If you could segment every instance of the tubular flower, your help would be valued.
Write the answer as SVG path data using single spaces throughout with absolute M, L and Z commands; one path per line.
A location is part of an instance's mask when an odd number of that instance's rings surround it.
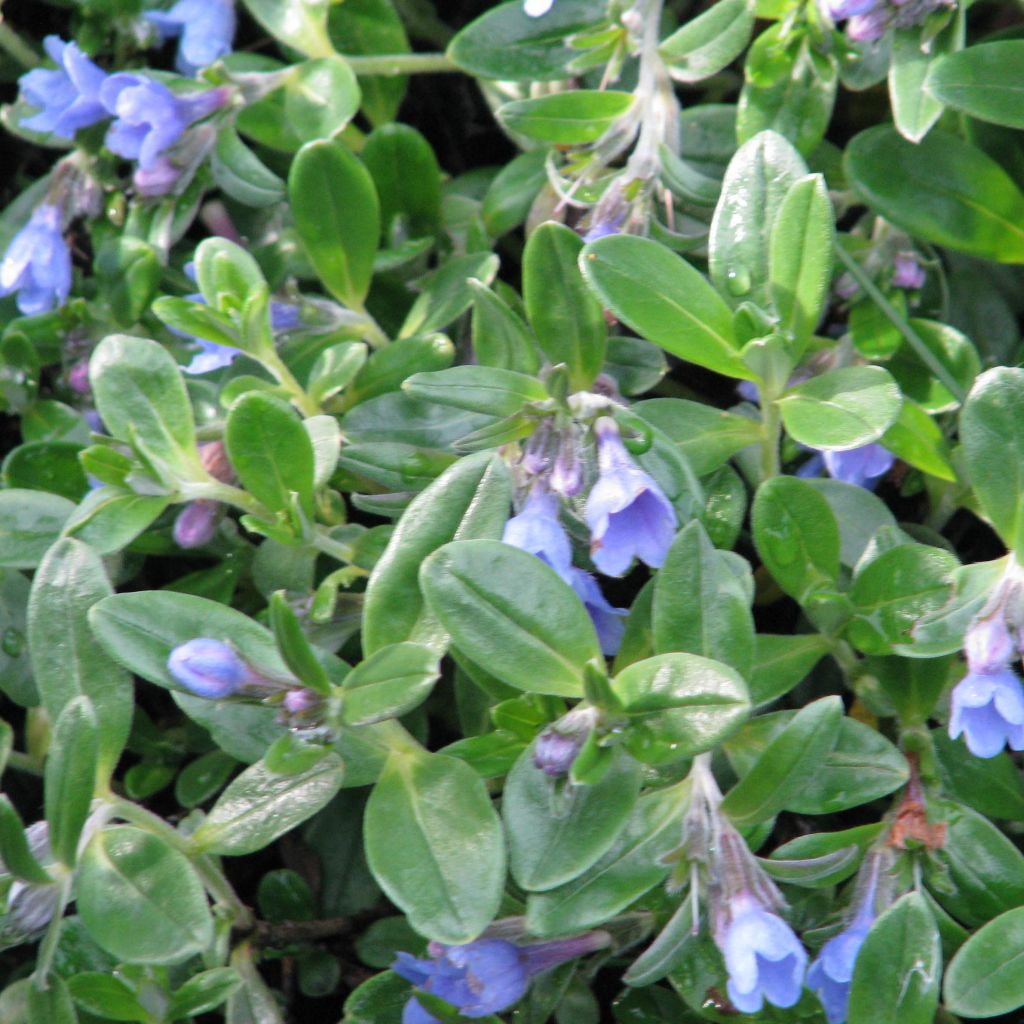
M 233 0 L 179 0 L 168 11 L 152 10 L 144 12 L 145 19 L 157 28 L 162 41 L 180 36 L 176 62 L 177 69 L 183 74 L 191 76 L 231 52 L 236 25 L 236 20 Z
M 896 457 L 879 443 L 872 443 L 858 448 L 842 451 L 827 451 L 823 453 L 824 466 L 832 478 L 871 490 L 891 468 Z
M 61 229 L 61 212 L 57 206 L 43 203 L 34 210 L 28 222 L 13 238 L 0 264 L 0 296 L 17 292 L 17 307 L 23 314 L 32 315 L 47 312 L 65 303 L 71 288 L 71 255 Z
M 38 113 L 22 120 L 20 125 L 33 131 L 46 132 L 61 138 L 71 139 L 79 129 L 87 127 L 110 116 L 99 98 L 100 87 L 108 76 L 87 57 L 74 42 L 66 43 L 53 34 L 44 39 L 45 52 L 58 66 L 58 70 L 34 69 L 21 76 L 19 82 L 22 98 L 29 104 L 39 109 Z
M 540 485 L 534 485 L 521 512 L 507 521 L 502 538 L 503 542 L 521 549 L 541 559 L 561 576 L 566 577 L 570 569 L 572 556 L 570 540 L 558 518 L 558 498 Z
M 677 519 L 673 507 L 652 477 L 638 467 L 623 445 L 615 421 L 603 416 L 595 424 L 598 446 L 599 478 L 591 490 L 584 515 L 591 532 L 591 556 L 596 567 L 607 576 L 620 576 L 627 572 L 635 556 L 654 569 L 661 566 L 675 534 Z
M 234 695 L 243 687 L 257 680 L 257 675 L 241 658 L 232 646 L 222 641 L 208 638 L 196 638 L 176 647 L 171 651 L 167 664 L 168 670 L 177 683 L 197 696 L 213 699 L 220 699 Z

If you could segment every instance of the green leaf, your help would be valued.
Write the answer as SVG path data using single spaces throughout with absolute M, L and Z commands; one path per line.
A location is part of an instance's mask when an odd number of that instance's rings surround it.
M 285 198 L 285 183 L 259 159 L 230 126 L 223 126 L 218 134 L 216 146 L 210 158 L 210 167 L 215 181 L 219 187 L 234 199 L 250 207 L 259 208 L 271 206 Z
M 303 143 L 331 139 L 343 130 L 359 109 L 361 96 L 356 77 L 347 61 L 336 56 L 305 61 L 295 66 L 284 88 L 284 113 L 288 129 Z
M 751 0 L 721 0 L 708 10 L 687 22 L 661 43 L 659 50 L 662 59 L 667 63 L 671 77 L 677 81 L 688 83 L 697 82 L 712 76 L 727 67 L 747 46 L 754 24 L 754 6 Z
M 326 0 L 243 0 L 246 7 L 255 20 L 278 41 L 310 57 L 323 57 L 332 55 L 334 51 L 326 32 L 326 18 L 328 6 Z
M 369 173 L 362 163 L 339 142 L 317 141 L 303 146 L 293 162 L 288 181 L 289 199 L 298 234 L 318 276 L 332 294 L 349 307 L 360 309 L 369 288 L 380 231 L 380 210 L 376 189 Z
M 484 224 L 491 236 L 497 238 L 516 228 L 525 221 L 535 199 L 547 181 L 546 169 L 547 149 L 539 148 L 516 155 L 501 169 L 491 182 L 483 199 L 480 212 Z
M 250 766 L 228 786 L 192 837 L 193 842 L 202 852 L 236 856 L 256 852 L 308 819 L 324 807 L 341 788 L 344 766 L 338 755 L 329 754 L 305 771 L 284 775 L 271 772 L 262 761 Z
M 78 696 L 66 703 L 56 721 L 45 767 L 45 813 L 49 828 L 49 841 L 55 857 L 64 865 L 72 868 L 77 860 L 77 845 L 89 811 L 96 785 L 98 748 L 96 715 L 88 697 Z
M 699 522 L 694 520 L 681 530 L 670 547 L 663 566 L 656 577 L 653 607 L 653 635 L 655 651 L 662 654 L 680 651 L 727 663 L 744 676 L 749 670 L 753 658 L 754 632 L 749 595 L 729 556 L 716 550 Z
M 591 785 L 568 785 L 556 790 L 556 783 L 534 764 L 532 745 L 519 758 L 506 780 L 502 803 L 502 813 L 509 845 L 509 866 L 516 883 L 528 891 L 546 891 L 571 881 L 589 868 L 607 851 L 626 824 L 640 791 L 641 773 L 639 764 L 622 751 L 616 752 L 611 764 L 599 780 Z
M 1024 262 L 1024 195 L 1003 168 L 981 150 L 948 133 L 933 131 L 916 145 L 904 139 L 892 128 L 881 124 L 857 135 L 847 147 L 844 162 L 846 176 L 855 190 L 871 208 L 911 234 L 936 244 L 980 257 L 1006 263 Z
M 293 493 L 297 494 L 304 513 L 311 521 L 314 516 L 314 455 L 311 441 L 301 421 L 287 403 L 272 395 L 254 390 L 242 396 L 231 408 L 225 426 L 224 440 L 231 464 L 245 488 L 273 513 L 287 513 L 290 508 Z
M 419 588 L 418 575 L 421 564 L 434 551 L 451 540 L 478 537 L 500 537 L 507 519 L 511 496 L 511 482 L 505 463 L 487 451 L 459 460 L 410 503 L 370 576 L 365 594 L 362 640 L 364 652 L 368 655 L 392 643 L 409 640 L 435 646 L 444 645 L 444 630 L 426 607 Z
M 829 753 L 835 744 L 843 714 L 842 700 L 835 696 L 818 699 L 802 708 L 757 759 L 756 763 L 726 796 L 721 808 L 739 825 L 750 825 L 767 820 L 786 807 L 818 769 L 821 759 Z
M 932 1024 L 938 1003 L 942 961 L 938 929 L 922 893 L 910 892 L 900 898 L 875 921 L 856 958 L 850 992 L 848 1024 Z
M 801 157 L 784 137 L 772 131 L 763 131 L 742 145 L 730 161 L 712 223 L 709 244 L 709 268 L 711 280 L 734 308 L 747 300 L 769 309 L 769 266 L 771 233 L 788 190 L 808 172 Z M 749 372 L 745 371 L 734 376 L 749 377 Z
M 629 235 L 613 235 L 587 245 L 580 256 L 580 265 L 587 283 L 618 319 L 669 353 L 696 364 L 732 377 L 749 378 L 752 374 L 739 356 L 729 308 L 703 276 L 687 262 L 657 242 Z
M 451 257 L 438 269 L 418 280 L 415 285 L 421 290 L 401 326 L 398 337 L 406 338 L 414 334 L 422 334 L 446 328 L 470 307 L 473 296 L 470 280 L 478 279 L 487 284 L 492 282 L 498 270 L 499 260 L 494 253 L 484 252 Z
M 847 450 L 865 445 L 878 439 L 896 420 L 902 399 L 898 387 L 889 373 L 879 366 L 857 366 L 835 370 L 810 379 L 789 389 L 778 403 L 786 430 L 793 439 L 808 446 L 824 450 Z
M 132 678 L 103 650 L 88 626 L 88 609 L 114 593 L 99 556 L 89 547 L 73 539 L 58 541 L 49 551 L 34 577 L 28 611 L 28 635 L 35 681 L 51 721 L 57 721 L 63 708 L 80 694 L 88 697 L 96 714 L 99 749 L 98 772 L 101 780 L 108 779 L 117 763 L 128 736 L 133 712 Z
M 751 523 L 758 554 L 780 588 L 801 604 L 816 591 L 835 589 L 838 584 L 840 564 L 840 533 L 837 521 L 824 497 L 810 485 L 795 477 L 780 476 L 769 479 L 758 488 L 751 512 Z
M 213 922 L 201 883 L 187 858 L 154 836 L 128 825 L 99 830 L 88 844 L 80 863 L 77 881 L 77 910 L 93 938 L 108 952 L 127 963 L 152 964 L 173 964 L 203 951 L 213 940 Z
M 734 732 L 748 716 L 750 708 L 749 695 L 743 679 L 726 665 L 691 654 L 668 653 L 638 661 L 626 668 L 615 677 L 613 685 L 630 723 L 625 740 L 626 747 L 641 761 L 648 761 L 647 751 L 664 745 L 673 761 L 711 749 Z
M 53 881 L 48 872 L 42 867 L 30 848 L 23 823 L 18 813 L 6 795 L 0 794 L 0 856 L 6 873 L 16 878 L 32 884 L 45 885 Z
M 564 884 L 541 893 L 532 893 L 527 900 L 527 922 L 530 933 L 541 936 L 563 934 L 601 925 L 626 909 L 637 899 L 660 882 L 668 872 L 668 867 L 659 860 L 679 844 L 678 824 L 689 802 L 689 783 L 679 785 L 647 792 L 637 800 L 625 825 L 605 854 L 582 874 Z
M 561 145 L 582 145 L 597 141 L 617 120 L 628 112 L 634 101 L 633 93 L 610 90 L 576 89 L 507 103 L 498 109 L 496 116 L 507 130 L 544 142 Z
M 155 341 L 127 335 L 109 335 L 97 346 L 90 360 L 89 373 L 97 408 L 109 433 L 138 449 L 145 459 L 157 468 L 188 479 L 201 479 L 204 475 L 199 465 L 191 405 L 178 367 L 168 352 Z
M 291 672 L 308 687 L 323 695 L 330 694 L 331 688 L 326 670 L 319 660 L 301 625 L 297 616 L 288 603 L 286 590 L 279 590 L 272 595 L 269 603 L 270 623 L 281 654 Z
M 821 317 L 828 295 L 834 257 L 834 224 L 833 211 L 823 176 L 819 174 L 802 178 L 790 188 L 782 202 L 769 238 L 769 288 L 782 327 L 803 342 L 812 335 Z
M 493 367 L 463 365 L 440 371 L 414 374 L 405 381 L 402 389 L 415 397 L 453 407 L 503 417 L 515 414 L 526 404 L 546 401 L 549 396 L 544 386 L 536 377 L 510 370 L 504 370 Z
M 956 471 L 950 461 L 949 444 L 938 425 L 928 413 L 905 395 L 898 417 L 881 438 L 881 442 L 886 448 L 909 465 L 951 483 L 957 483 Z
M 349 726 L 365 725 L 406 714 L 424 701 L 431 691 L 439 675 L 439 659 L 435 650 L 420 644 L 404 642 L 382 647 L 356 666 L 345 678 L 342 702 L 342 720 Z
M 480 281 L 471 278 L 468 282 L 473 294 L 472 335 L 474 353 L 481 365 L 535 375 L 541 366 L 536 342 L 528 327 L 518 314 L 512 310 L 506 302 Z
M 410 924 L 422 934 L 445 944 L 462 944 L 476 938 L 497 912 L 505 882 L 505 849 L 501 826 L 483 782 L 469 766 L 451 757 L 416 750 L 402 750 L 391 755 L 367 803 L 364 830 L 367 858 L 373 874 L 390 899 L 407 914 Z
M 89 492 L 67 520 L 63 531 L 64 537 L 71 537 L 93 549 L 97 554 L 105 556 L 121 551 L 147 529 L 165 511 L 171 500 L 164 496 L 149 496 L 124 491 L 116 487 L 101 487 Z
M 376 128 L 368 137 L 361 154 L 363 161 L 373 180 L 380 200 L 381 223 L 386 237 L 397 221 L 401 232 L 415 238 L 435 234 L 438 228 L 441 206 L 441 172 L 435 155 L 429 143 L 416 129 L 404 124 L 392 123 Z
M 46 553 L 59 536 L 66 522 L 75 509 L 74 503 L 58 495 L 43 491 L 15 489 L 2 489 L 0 493 L 0 568 L 36 568 L 42 561 Z
M 458 649 L 501 681 L 525 691 L 575 697 L 582 696 L 583 668 L 589 661 L 603 658 L 592 621 L 571 587 L 540 559 L 513 546 L 491 540 L 467 540 L 445 545 L 424 561 L 420 574 L 420 585 L 428 605 Z
M 217 967 L 195 974 L 174 993 L 168 1013 L 172 1018 L 191 1017 L 213 1010 L 220 1005 L 244 982 L 237 971 L 230 967 Z
M 950 1012 L 974 1019 L 992 1017 L 1009 1013 L 1024 1004 L 1024 907 L 1017 907 L 995 918 L 968 939 L 951 961 L 945 975 L 944 1000 Z
M 957 51 L 964 46 L 965 22 L 963 9 L 958 9 L 950 18 L 948 24 L 924 44 L 920 28 L 916 26 L 895 30 L 892 35 L 892 55 L 888 82 L 894 122 L 901 135 L 916 144 L 924 137 L 942 114 L 944 105 L 927 86 L 931 68 L 943 59 L 944 54 Z
M 566 363 L 572 390 L 588 390 L 602 367 L 607 339 L 607 328 L 601 305 L 584 283 L 577 262 L 584 243 L 574 231 L 554 222 L 546 222 L 530 234 L 523 256 L 523 296 L 528 317 L 541 349 L 552 363 Z
M 831 648 L 828 638 L 816 633 L 795 635 L 758 634 L 755 638 L 754 662 L 748 677 L 751 700 L 755 706 L 766 704 L 783 695 L 804 680 L 817 663 Z
M 136 1021 L 148 1024 L 153 1019 L 147 1009 L 142 1005 L 133 989 L 117 976 L 96 971 L 88 971 L 72 976 L 68 981 L 68 988 L 74 1001 L 87 1012 L 108 1020 L 121 1021 Z
M 45 979 L 45 987 L 38 986 L 33 979 L 27 990 L 27 1009 L 28 1013 L 26 1024 L 78 1024 L 78 1018 L 66 983 L 60 976 L 52 975 Z
M 532 18 L 525 13 L 519 0 L 513 0 L 488 11 L 460 31 L 449 45 L 448 57 L 465 72 L 484 78 L 518 81 L 546 81 L 566 78 L 566 66 L 575 54 L 565 44 L 566 37 L 604 21 L 604 12 L 588 0 L 562 0 L 541 18 Z
M 981 375 L 967 397 L 960 419 L 960 433 L 964 462 L 970 482 L 982 511 L 1007 544 L 1014 545 L 1021 527 L 1021 507 L 1024 496 L 1024 370 L 1019 368 L 997 367 Z
M 981 120 L 1019 129 L 1024 127 L 1024 109 L 1021 104 L 1022 85 L 1017 70 L 1024 59 L 1024 40 L 1008 39 L 1000 41 L 976 44 L 958 53 L 941 56 L 930 64 L 925 86 L 926 91 L 943 103 Z

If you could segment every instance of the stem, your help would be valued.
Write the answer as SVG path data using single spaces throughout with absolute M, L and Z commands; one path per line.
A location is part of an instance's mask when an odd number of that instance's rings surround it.
M 779 475 L 781 470 L 779 452 L 779 448 L 781 436 L 781 416 L 774 397 L 769 398 L 768 394 L 762 394 L 762 419 L 761 460 L 762 482 Z
M 966 393 L 947 368 L 934 354 L 921 337 L 892 305 L 855 259 L 847 253 L 843 245 L 837 241 L 836 253 L 845 268 L 878 307 L 911 347 L 926 366 L 947 389 L 959 403 L 963 403 Z
M 37 67 L 40 63 L 40 59 L 33 49 L 21 39 L 20 35 L 3 21 L 2 15 L 0 15 L 0 47 L 13 59 L 24 68 L 29 69 Z
M 366 55 L 345 56 L 346 61 L 358 76 L 394 76 L 418 73 L 456 72 L 460 70 L 444 53 L 412 53 L 408 54 Z
M 331 538 L 324 530 L 317 529 L 312 538 L 312 543 L 318 550 L 333 557 L 349 566 L 353 556 L 353 549 L 351 545 L 344 544 Z
M 47 979 L 56 953 L 63 922 L 64 912 L 71 898 L 73 875 L 69 869 L 58 881 L 58 897 L 45 933 L 39 947 L 33 981 L 37 989 L 44 991 L 47 986 Z
M 294 403 L 306 417 L 319 415 L 321 410 L 318 404 L 312 400 L 281 358 L 275 352 L 265 352 L 261 351 L 258 357 L 260 361 L 278 380 L 281 385 L 287 389 Z
M 6 763 L 6 767 L 13 768 L 17 770 L 41 777 L 43 774 L 43 768 L 37 760 L 26 753 L 12 750 L 8 754 Z

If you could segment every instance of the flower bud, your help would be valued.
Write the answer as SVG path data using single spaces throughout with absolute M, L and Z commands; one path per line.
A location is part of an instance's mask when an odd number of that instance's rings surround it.
M 168 670 L 177 683 L 196 695 L 212 699 L 220 699 L 233 695 L 245 685 L 254 681 L 258 677 L 229 643 L 209 638 L 197 638 L 177 646 L 172 650 L 167 663 Z
M 201 547 L 211 541 L 215 535 L 218 522 L 222 514 L 222 505 L 218 502 L 206 499 L 200 499 L 187 504 L 177 516 L 172 531 L 173 539 L 178 546 L 186 550 Z
M 562 778 L 568 775 L 573 763 L 599 719 L 599 710 L 588 704 L 581 704 L 543 731 L 534 744 L 533 760 L 536 767 L 552 778 Z

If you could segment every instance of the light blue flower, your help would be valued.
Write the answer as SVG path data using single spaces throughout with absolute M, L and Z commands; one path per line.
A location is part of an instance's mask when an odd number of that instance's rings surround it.
M 728 922 L 716 940 L 722 952 L 728 973 L 727 993 L 731 1001 L 742 1013 L 754 1013 L 760 1011 L 765 1000 L 781 1008 L 792 1007 L 800 999 L 808 955 L 794 932 L 781 918 L 769 911 L 750 893 L 742 893 L 730 901 Z
M 508 941 L 497 939 L 479 939 L 463 946 L 442 946 L 431 960 L 419 960 L 407 953 L 399 952 L 393 968 L 396 973 L 422 991 L 438 996 L 458 1009 L 463 1016 L 471 1018 L 483 1017 L 502 1011 L 517 1002 L 526 992 L 529 982 L 529 973 L 519 947 Z M 405 1006 L 402 1024 L 437 1024 L 437 1019 L 425 1010 L 413 997 Z
M 107 75 L 87 57 L 74 42 L 66 43 L 53 34 L 44 38 L 44 47 L 48 55 L 58 66 L 57 70 L 33 69 L 19 78 L 22 99 L 33 107 L 40 108 L 39 112 L 21 121 L 22 126 L 33 131 L 50 133 L 60 138 L 71 139 L 77 131 L 106 118 L 109 114 L 99 99 L 100 88 Z
M 100 97 L 105 107 L 116 119 L 107 132 L 104 144 L 114 153 L 127 159 L 136 160 L 144 171 L 155 167 L 161 154 L 175 144 L 190 125 L 225 105 L 231 92 L 225 87 L 182 96 L 172 93 L 166 86 L 151 79 L 129 73 L 119 73 L 108 77 L 100 89 Z
M 196 638 L 177 646 L 172 650 L 167 662 L 168 671 L 178 684 L 198 696 L 213 699 L 219 699 L 234 695 L 243 687 L 259 680 L 258 676 L 241 658 L 232 646 L 222 641 L 208 638 Z
M 220 344 L 204 339 L 196 337 L 190 339 L 200 348 L 187 365 L 183 367 L 184 372 L 194 375 L 211 372 L 229 366 L 237 356 L 241 353 L 240 349 Z
M 822 453 L 824 467 L 832 478 L 868 489 L 873 489 L 881 478 L 890 470 L 896 457 L 879 443 L 872 443 L 864 446 L 844 451 L 827 451 Z
M 604 596 L 596 580 L 584 570 L 571 566 L 567 579 L 589 614 L 597 633 L 602 652 L 607 656 L 613 656 L 618 653 L 625 630 L 625 619 L 629 614 L 628 610 L 612 606 Z
M 949 736 L 954 739 L 963 734 L 968 748 L 976 757 L 989 758 L 996 756 L 1007 744 L 1014 750 L 1024 750 L 1024 689 L 1013 670 L 1008 667 L 994 672 L 970 672 L 955 686 L 951 696 L 951 714 L 948 727 Z
M 826 5 L 832 18 L 837 21 L 865 14 L 877 7 L 882 6 L 884 0 L 826 0 Z
M 602 416 L 595 425 L 598 447 L 599 478 L 592 488 L 585 508 L 585 518 L 591 532 L 591 557 L 596 567 L 605 575 L 622 576 L 636 557 L 654 569 L 661 566 L 675 535 L 677 520 L 673 507 L 654 480 L 636 464 L 624 447 L 614 420 Z
M 46 312 L 65 303 L 71 288 L 71 254 L 63 235 L 61 212 L 57 206 L 43 203 L 34 210 L 27 224 L 14 236 L 0 264 L 0 295 L 5 296 L 17 291 L 17 307 L 23 314 L 32 315 Z
M 829 1024 L 841 1024 L 846 1020 L 852 978 L 857 956 L 874 920 L 874 914 L 868 900 L 849 926 L 829 940 L 822 948 L 818 957 L 809 968 L 807 975 L 807 986 L 818 995 L 826 1014 Z
M 1008 668 L 1015 654 L 1015 643 L 1007 627 L 1001 607 L 992 615 L 974 620 L 967 629 L 964 641 L 964 650 L 970 671 L 977 673 L 995 673 Z
M 570 541 L 558 518 L 558 498 L 540 485 L 534 485 L 521 512 L 507 521 L 502 538 L 503 542 L 512 545 L 538 557 L 563 577 L 567 578 L 571 565 L 572 553 Z
M 870 43 L 881 39 L 889 26 L 889 18 L 885 10 L 872 10 L 865 14 L 852 17 L 847 23 L 846 31 L 849 39 L 855 42 Z
M 179 0 L 168 11 L 152 10 L 144 12 L 144 17 L 159 30 L 161 41 L 180 36 L 176 60 L 176 65 L 180 73 L 191 76 L 231 52 L 236 25 L 234 0 Z

